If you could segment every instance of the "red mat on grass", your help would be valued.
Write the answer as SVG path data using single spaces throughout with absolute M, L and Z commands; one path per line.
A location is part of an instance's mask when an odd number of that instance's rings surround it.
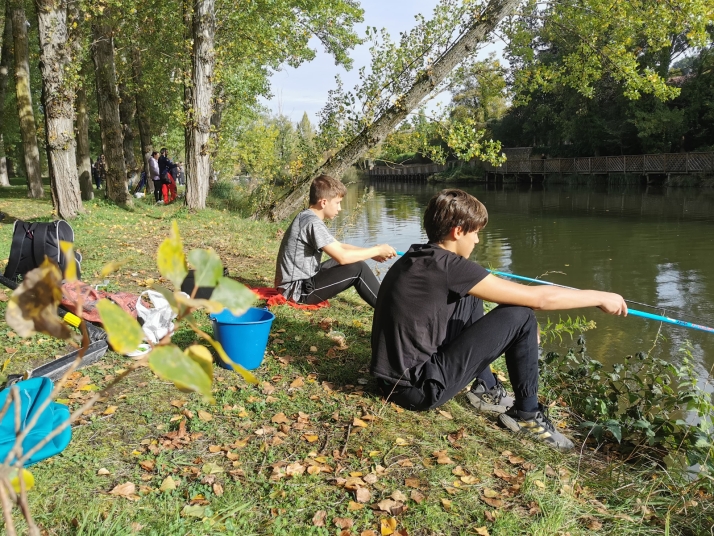
M 251 289 L 260 299 L 267 300 L 268 307 L 286 304 L 294 308 L 304 310 L 314 310 L 330 306 L 327 300 L 314 305 L 300 304 L 290 300 L 289 302 L 276 288 L 268 287 L 260 287 Z

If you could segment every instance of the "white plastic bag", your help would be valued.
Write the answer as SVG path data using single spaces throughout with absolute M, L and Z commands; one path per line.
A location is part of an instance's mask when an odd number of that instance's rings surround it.
M 171 308 L 167 300 L 158 292 L 151 290 L 143 291 L 137 302 L 136 310 L 138 318 L 143 319 L 143 330 L 148 341 L 155 344 L 169 333 L 173 332 L 174 328 L 173 320 L 177 315 Z M 141 298 L 146 295 L 154 306 L 151 308 L 147 307 Z

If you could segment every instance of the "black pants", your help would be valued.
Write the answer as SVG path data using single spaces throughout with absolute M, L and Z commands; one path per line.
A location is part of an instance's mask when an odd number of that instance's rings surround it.
M 477 378 L 481 378 L 489 386 L 495 383 L 489 365 L 504 353 L 509 376 L 515 395 L 515 408 L 532 412 L 533 405 L 537 404 L 538 382 L 538 344 L 537 335 L 538 325 L 532 310 L 525 307 L 501 305 L 482 317 L 482 303 L 476 298 L 469 296 L 461 300 L 449 324 L 446 341 L 429 360 L 408 371 L 411 386 L 382 385 L 383 393 L 394 403 L 411 410 L 429 410 L 444 404 Z
M 155 179 L 154 181 L 153 179 L 155 201 L 158 202 L 162 200 L 162 186 L 164 183 L 164 181 L 160 179 Z
M 319 272 L 309 280 L 305 281 L 300 302 L 307 304 L 316 304 L 331 298 L 349 288 L 354 286 L 360 297 L 372 307 L 375 306 L 380 285 L 377 279 L 367 264 L 363 261 L 344 265 L 340 265 L 333 258 L 322 263 Z

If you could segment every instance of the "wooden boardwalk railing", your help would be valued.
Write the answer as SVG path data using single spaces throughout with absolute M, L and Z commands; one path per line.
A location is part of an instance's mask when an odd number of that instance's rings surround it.
M 654 174 L 714 174 L 714 153 L 677 153 L 569 158 L 555 158 L 511 157 L 502 166 L 494 166 L 483 162 L 483 168 L 486 172 L 501 175 L 526 174 L 530 175 L 551 174 L 584 174 L 588 175 L 625 173 L 645 175 Z M 456 166 L 474 166 L 474 163 L 460 163 L 452 162 L 446 165 L 426 164 L 376 166 L 369 169 L 369 176 L 377 179 L 402 180 L 423 180 L 434 174 Z
M 714 153 L 668 153 L 664 154 L 629 155 L 597 157 L 561 158 L 546 159 L 540 158 L 532 158 L 521 160 L 509 160 L 499 167 L 484 163 L 484 168 L 487 172 L 499 174 L 591 174 L 627 173 L 644 175 L 651 174 L 666 174 L 670 173 L 687 174 L 710 173 L 714 172 Z

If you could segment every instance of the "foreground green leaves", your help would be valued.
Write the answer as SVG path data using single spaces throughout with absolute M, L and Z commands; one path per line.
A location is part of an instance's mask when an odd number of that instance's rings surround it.
M 127 354 L 136 350 L 144 338 L 144 333 L 136 320 L 119 306 L 107 299 L 103 299 L 97 303 L 97 307 L 110 344 L 115 351 L 122 354 Z
M 160 378 L 171 382 L 180 390 L 186 392 L 198 392 L 207 400 L 213 402 L 212 393 L 212 377 L 208 375 L 206 369 L 189 354 L 184 353 L 177 347 L 173 345 L 168 345 L 155 348 L 149 356 L 149 365 L 152 371 Z

